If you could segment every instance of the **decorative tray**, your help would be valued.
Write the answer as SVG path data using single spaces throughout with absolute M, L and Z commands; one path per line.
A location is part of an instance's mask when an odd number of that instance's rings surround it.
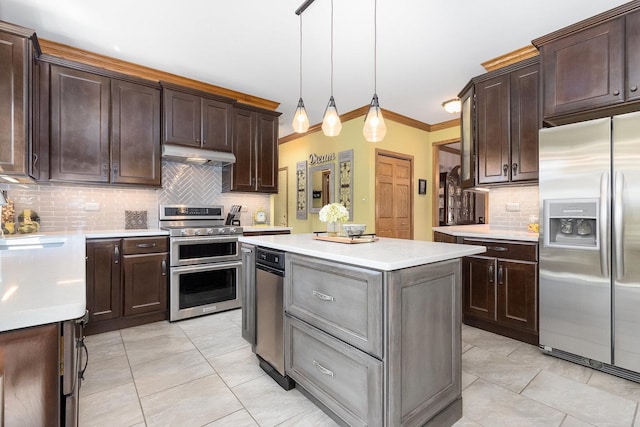
M 313 240 L 318 240 L 334 242 L 348 244 L 367 243 L 372 243 L 380 239 L 374 235 L 376 234 L 364 234 L 357 236 L 328 236 L 326 232 L 314 232 Z

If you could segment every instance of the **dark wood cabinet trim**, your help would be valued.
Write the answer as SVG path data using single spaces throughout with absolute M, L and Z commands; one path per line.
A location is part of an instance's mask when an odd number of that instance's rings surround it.
M 532 43 L 535 47 L 539 48 L 543 45 L 555 40 L 559 39 L 597 25 L 608 20 L 614 19 L 624 14 L 640 9 L 640 0 L 635 0 L 630 2 L 609 10 L 602 13 L 578 22 L 543 36 L 537 38 L 532 41 Z

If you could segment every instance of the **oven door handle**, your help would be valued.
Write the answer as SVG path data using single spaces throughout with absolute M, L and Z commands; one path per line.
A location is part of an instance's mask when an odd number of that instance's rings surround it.
M 176 267 L 171 267 L 171 273 L 181 273 L 185 272 L 192 273 L 190 272 L 208 271 L 214 269 L 223 269 L 225 268 L 242 266 L 242 261 L 235 261 L 233 262 L 215 262 L 204 264 L 192 265 Z

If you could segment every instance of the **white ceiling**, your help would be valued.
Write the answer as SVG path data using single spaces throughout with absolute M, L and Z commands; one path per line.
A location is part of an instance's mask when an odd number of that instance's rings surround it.
M 281 137 L 292 133 L 291 121 L 299 96 L 299 17 L 294 13 L 303 0 L 40 0 L 1 0 L 0 19 L 35 29 L 40 37 L 279 102 Z M 437 123 L 455 118 L 440 107 L 444 100 L 454 97 L 470 78 L 485 72 L 480 63 L 525 46 L 533 39 L 624 3 L 617 0 L 378 0 L 377 91 L 383 108 L 429 124 Z M 346 113 L 370 103 L 374 90 L 373 67 L 373 0 L 335 0 L 334 8 L 334 95 L 339 113 Z M 303 14 L 303 97 L 312 124 L 320 122 L 330 95 L 330 0 L 316 0 Z

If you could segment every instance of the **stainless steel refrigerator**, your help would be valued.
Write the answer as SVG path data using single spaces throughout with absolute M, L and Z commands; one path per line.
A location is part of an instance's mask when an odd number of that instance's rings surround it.
M 640 382 L 640 112 L 540 130 L 540 154 L 539 192 L 540 196 L 539 332 L 541 349 L 553 355 L 584 364 Z

